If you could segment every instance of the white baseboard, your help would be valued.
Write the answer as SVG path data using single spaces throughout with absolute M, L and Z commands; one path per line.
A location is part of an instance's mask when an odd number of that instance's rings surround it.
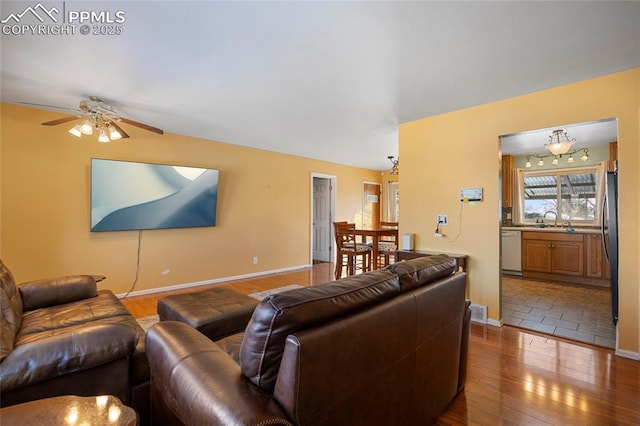
M 254 273 L 219 278 L 189 283 L 178 284 L 164 287 L 134 291 L 128 294 L 128 297 L 152 294 L 169 291 L 196 287 L 201 286 L 221 283 L 238 280 L 253 278 L 278 273 L 289 272 L 297 270 L 310 268 L 313 265 L 305 264 L 307 265 L 302 265 Z M 116 295 L 119 298 L 125 297 L 126 293 L 121 293 Z
M 640 353 L 636 352 L 619 349 L 615 349 L 615 355 L 626 358 L 638 361 L 639 359 L 640 361 Z
M 503 321 L 501 320 L 496 320 L 489 318 L 487 320 L 487 324 L 493 326 L 498 327 L 502 327 L 503 325 Z

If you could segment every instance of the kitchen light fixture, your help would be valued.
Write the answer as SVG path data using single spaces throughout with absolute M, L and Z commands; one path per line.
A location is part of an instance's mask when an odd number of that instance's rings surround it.
M 569 138 L 568 134 L 564 130 L 558 129 L 560 130 L 554 130 L 549 137 L 549 142 L 543 146 L 548 149 L 552 154 L 557 155 L 564 154 L 568 152 L 572 147 L 577 140 Z
M 559 159 L 563 157 L 568 155 L 567 163 L 574 163 L 573 155 L 577 153 L 583 152 L 583 155 L 579 158 L 583 161 L 587 161 L 589 157 L 589 152 L 587 148 L 582 148 L 582 149 L 570 151 L 570 152 L 563 154 L 556 155 L 552 153 L 544 154 L 532 154 L 526 156 L 525 168 L 532 168 L 531 157 L 538 158 L 537 166 L 544 167 L 544 159 L 549 157 L 553 157 L 552 164 L 555 165 L 559 165 Z
M 393 175 L 398 175 L 399 173 L 399 158 L 396 160 L 394 160 L 394 156 L 388 156 L 387 158 L 391 161 L 392 165 L 393 165 L 391 171 L 390 169 L 390 174 Z
M 559 159 L 563 157 L 563 155 L 568 156 L 567 163 L 574 163 L 573 155 L 582 152 L 584 154 L 579 158 L 583 161 L 587 161 L 589 157 L 589 153 L 587 148 L 576 149 L 572 150 L 571 149 L 577 140 L 570 138 L 565 130 L 554 130 L 549 137 L 549 143 L 543 145 L 544 147 L 549 150 L 549 153 L 541 154 L 535 154 L 527 155 L 526 159 L 525 168 L 532 168 L 531 158 L 538 158 L 537 166 L 541 167 L 544 166 L 544 158 L 553 157 L 552 164 L 557 166 L 559 163 Z

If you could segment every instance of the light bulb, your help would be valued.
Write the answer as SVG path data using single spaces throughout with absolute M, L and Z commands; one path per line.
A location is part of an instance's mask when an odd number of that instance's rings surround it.
M 93 131 L 93 124 L 88 119 L 81 125 L 80 130 L 81 132 L 86 135 L 92 135 Z
M 527 161 L 525 165 L 526 168 L 531 168 L 532 166 L 531 162 L 529 161 Z
M 109 138 L 112 140 L 117 140 L 122 138 L 122 136 L 115 127 L 111 126 L 109 128 Z
M 567 163 L 574 163 L 574 160 L 572 156 L 570 156 L 567 161 Z
M 537 164 L 539 166 L 544 166 L 544 163 L 542 159 L 541 158 Z
M 99 142 L 105 143 L 110 141 L 109 137 L 106 132 L 104 128 L 103 127 L 100 131 L 98 139 Z
M 77 137 L 81 137 L 82 136 L 81 127 L 79 124 L 77 124 L 67 132 Z
M 552 162 L 553 165 L 557 165 L 558 163 L 558 158 L 556 157 L 555 156 Z
M 584 154 L 581 158 L 582 161 L 587 161 L 589 157 L 588 154 Z

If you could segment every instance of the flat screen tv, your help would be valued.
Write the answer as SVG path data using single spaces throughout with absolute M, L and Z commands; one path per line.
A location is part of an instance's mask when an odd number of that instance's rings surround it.
M 93 158 L 91 164 L 91 232 L 215 226 L 218 186 L 218 170 L 213 169 L 101 159 Z

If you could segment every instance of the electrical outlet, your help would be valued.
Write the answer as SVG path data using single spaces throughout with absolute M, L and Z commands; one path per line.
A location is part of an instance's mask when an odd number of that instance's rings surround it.
M 440 225 L 448 225 L 448 216 L 445 214 L 440 214 L 438 215 L 437 216 L 437 223 Z
M 255 255 L 252 259 L 252 263 L 255 265 L 258 264 L 258 257 L 256 256 Z

